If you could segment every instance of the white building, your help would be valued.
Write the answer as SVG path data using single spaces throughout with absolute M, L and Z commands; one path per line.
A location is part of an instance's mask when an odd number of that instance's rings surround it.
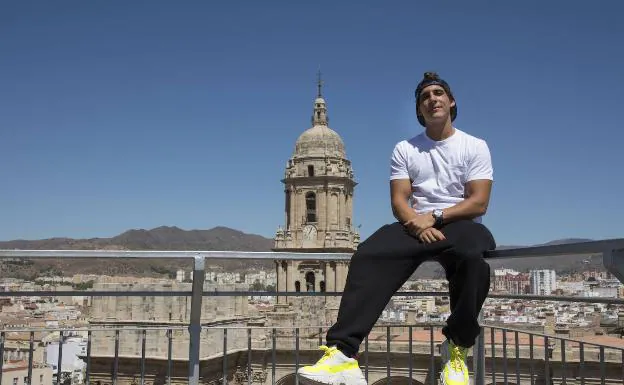
M 86 351 L 87 343 L 85 338 L 78 336 L 67 337 L 64 342 L 63 340 L 61 370 L 63 378 L 71 378 L 74 383 L 83 383 L 83 371 L 87 364 L 78 357 L 81 355 L 86 355 Z M 56 341 L 51 342 L 46 345 L 45 356 L 45 360 L 47 365 L 52 368 L 52 376 L 55 381 L 57 372 L 59 345 L 58 338 L 58 334 L 55 334 Z
M 553 270 L 531 270 L 529 274 L 530 278 L 531 292 L 536 295 L 550 295 L 557 288 L 556 279 L 556 272 Z
M 520 274 L 519 272 L 513 269 L 503 268 L 499 268 L 501 269 L 495 269 L 494 271 L 494 275 L 497 276 L 501 276 L 503 277 L 509 274 L 516 276 L 516 275 Z

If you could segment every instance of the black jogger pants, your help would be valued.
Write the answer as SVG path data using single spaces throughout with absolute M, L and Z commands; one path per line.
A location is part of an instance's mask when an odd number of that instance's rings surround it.
M 460 220 L 443 226 L 440 230 L 447 239 L 430 244 L 425 244 L 409 234 L 404 226 L 398 222 L 383 226 L 361 243 L 351 259 L 345 287 L 342 296 L 336 323 L 328 331 L 326 336 L 327 346 L 336 345 L 346 356 L 356 356 L 362 341 L 369 333 L 394 293 L 405 283 L 421 263 L 431 259 L 438 262 L 444 267 L 449 286 L 451 313 L 443 330 L 443 334 L 459 346 L 471 347 L 479 333 L 478 315 L 489 291 L 490 281 L 490 268 L 483 258 L 484 251 L 495 249 L 496 245 L 493 236 L 484 225 L 468 220 Z

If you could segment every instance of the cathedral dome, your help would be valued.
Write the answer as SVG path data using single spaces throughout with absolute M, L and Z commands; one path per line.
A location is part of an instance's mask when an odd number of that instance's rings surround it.
M 296 155 L 301 156 L 330 156 L 334 157 L 345 158 L 345 150 L 343 141 L 337 132 L 325 125 L 316 125 L 313 127 L 308 129 L 302 133 L 296 141 L 295 150 Z
M 319 89 L 319 95 L 314 102 L 314 110 L 312 118 L 312 127 L 303 132 L 296 141 L 295 150 L 295 156 L 319 156 L 323 157 L 327 156 L 343 158 L 346 158 L 344 143 L 338 133 L 328 127 L 327 109 L 325 100 L 320 95 Z

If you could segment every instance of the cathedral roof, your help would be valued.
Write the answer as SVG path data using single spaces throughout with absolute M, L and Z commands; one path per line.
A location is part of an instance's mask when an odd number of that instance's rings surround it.
M 301 156 L 327 156 L 345 158 L 345 151 L 344 144 L 339 134 L 327 126 L 325 125 L 315 125 L 302 133 L 296 141 L 295 150 L 296 155 Z

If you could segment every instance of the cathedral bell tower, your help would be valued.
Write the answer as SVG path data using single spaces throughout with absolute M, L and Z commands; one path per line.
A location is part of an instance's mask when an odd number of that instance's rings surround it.
M 348 271 L 348 261 L 319 261 L 314 259 L 313 253 L 324 252 L 353 253 L 361 240 L 353 224 L 353 195 L 356 184 L 351 163 L 346 157 L 345 146 L 340 136 L 328 126 L 328 119 L 326 102 L 322 95 L 322 83 L 319 71 L 317 84 L 318 90 L 314 103 L 311 121 L 312 127 L 304 131 L 296 141 L 294 152 L 286 164 L 285 177 L 281 180 L 285 187 L 285 224 L 278 228 L 274 240 L 274 251 L 284 251 L 310 253 L 310 258 L 300 261 L 276 261 L 277 283 L 277 292 L 319 291 L 324 292 L 343 291 Z M 329 317 L 334 319 L 337 308 L 327 307 Z M 277 295 L 278 305 L 285 305 L 287 297 Z
M 327 106 L 322 94 L 322 82 L 319 74 L 317 85 L 318 91 L 314 104 L 311 121 L 312 127 L 303 132 L 296 141 L 294 153 L 286 163 L 285 178 L 281 181 L 285 186 L 285 223 L 283 229 L 280 225 L 276 233 L 274 251 L 315 252 L 354 252 L 359 242 L 359 235 L 353 225 L 353 195 L 356 184 L 351 163 L 346 157 L 344 144 L 340 136 L 328 126 Z

